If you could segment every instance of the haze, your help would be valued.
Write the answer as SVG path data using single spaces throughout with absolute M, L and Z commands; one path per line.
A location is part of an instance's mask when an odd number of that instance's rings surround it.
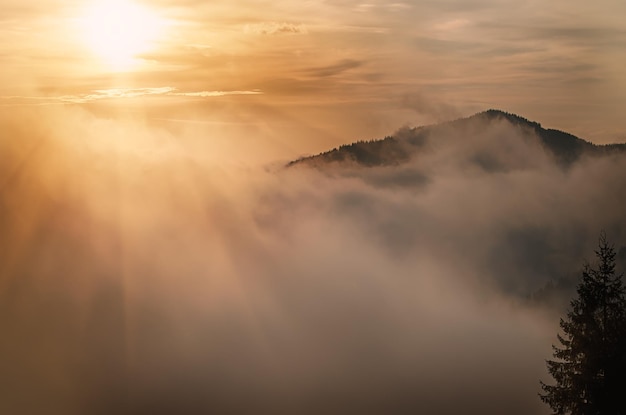
M 501 119 L 475 119 L 466 130 L 448 126 L 429 139 L 423 150 L 405 164 L 368 169 L 335 163 L 317 169 L 286 162 L 357 140 L 407 135 L 407 127 L 451 120 L 493 107 L 502 108 L 600 144 L 625 141 L 626 125 L 619 111 L 626 104 L 624 4 L 616 1 L 554 3 L 486 1 L 453 1 L 392 3 L 249 1 L 100 3 L 28 0 L 3 3 L 0 30 L 0 313 L 0 413 L 23 415 L 160 414 L 548 414 L 537 395 L 569 295 L 585 259 L 591 260 L 601 229 L 615 243 L 622 268 L 626 262 L 625 155 L 587 156 L 567 167 L 555 162 L 531 132 Z

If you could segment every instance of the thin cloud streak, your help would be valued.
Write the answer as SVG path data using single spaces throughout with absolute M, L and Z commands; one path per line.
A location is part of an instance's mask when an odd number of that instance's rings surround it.
M 287 22 L 262 22 L 264 23 L 247 24 L 244 28 L 245 33 L 265 35 L 296 34 L 307 34 L 308 30 L 306 25 Z
M 0 97 L 0 100 L 9 101 L 3 105 L 11 105 L 11 101 L 23 101 L 12 105 L 28 105 L 28 101 L 36 101 L 35 105 L 57 104 L 68 103 L 80 104 L 103 100 L 129 99 L 153 96 L 169 96 L 192 97 L 218 97 L 230 95 L 260 95 L 264 93 L 260 90 L 238 91 L 200 91 L 182 92 L 173 87 L 157 87 L 155 88 L 124 88 L 102 89 L 95 90 L 91 93 L 82 95 L 65 95 L 48 97 L 46 96 L 35 97 L 23 96 L 10 96 Z
M 264 93 L 259 90 L 252 90 L 248 91 L 209 91 L 187 92 L 171 92 L 166 95 L 177 96 L 200 97 L 214 97 L 230 95 L 260 95 Z

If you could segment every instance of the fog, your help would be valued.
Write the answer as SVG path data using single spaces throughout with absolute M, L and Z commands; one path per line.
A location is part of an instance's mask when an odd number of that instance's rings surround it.
M 220 151 L 220 137 L 201 136 L 191 130 L 174 131 L 141 118 L 101 116 L 77 107 L 14 110 L 0 120 L 0 222 L 0 412 L 26 414 L 353 414 L 547 414 L 537 395 L 540 379 L 549 380 L 543 360 L 550 356 L 564 302 L 536 302 L 532 295 L 549 282 L 577 275 L 585 259 L 591 260 L 602 228 L 619 249 L 626 244 L 624 206 L 626 187 L 623 157 L 586 158 L 568 168 L 560 167 L 546 154 L 532 134 L 502 121 L 478 122 L 463 131 L 451 127 L 430 138 L 414 158 L 403 165 L 367 169 L 332 164 L 323 169 L 253 161 L 245 144 L 228 143 L 229 152 Z

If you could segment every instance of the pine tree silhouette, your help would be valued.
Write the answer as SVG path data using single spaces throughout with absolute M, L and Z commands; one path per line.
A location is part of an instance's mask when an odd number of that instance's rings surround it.
M 547 360 L 547 369 L 557 384 L 551 385 L 541 382 L 541 387 L 544 393 L 540 395 L 541 400 L 550 406 L 554 414 L 591 415 L 626 415 L 626 295 L 622 280 L 623 274 L 616 274 L 615 263 L 616 254 L 613 246 L 607 242 L 606 236 L 603 232 L 600 237 L 599 246 L 595 252 L 598 262 L 595 268 L 585 263 L 582 274 L 582 279 L 577 288 L 577 298 L 573 299 L 566 319 L 560 319 L 560 326 L 564 335 L 557 335 L 561 347 L 553 346 L 555 360 Z

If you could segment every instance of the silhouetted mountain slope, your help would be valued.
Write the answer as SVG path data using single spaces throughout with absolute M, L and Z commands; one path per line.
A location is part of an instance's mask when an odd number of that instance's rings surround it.
M 290 166 L 297 164 L 320 165 L 332 162 L 351 163 L 368 167 L 401 164 L 408 161 L 426 147 L 445 137 L 461 140 L 470 140 L 492 134 L 498 123 L 506 122 L 522 135 L 535 136 L 548 154 L 565 167 L 577 161 L 583 155 L 595 156 L 620 152 L 626 152 L 626 144 L 596 145 L 568 133 L 552 129 L 544 129 L 540 124 L 517 115 L 494 109 L 491 109 L 469 117 L 435 125 L 403 129 L 392 136 L 388 136 L 381 140 L 361 141 L 344 145 L 329 151 L 313 156 L 303 157 L 288 164 Z M 489 158 L 482 154 L 477 156 L 477 161 L 487 168 L 493 167 Z M 498 131 L 499 139 L 506 139 L 502 131 Z

